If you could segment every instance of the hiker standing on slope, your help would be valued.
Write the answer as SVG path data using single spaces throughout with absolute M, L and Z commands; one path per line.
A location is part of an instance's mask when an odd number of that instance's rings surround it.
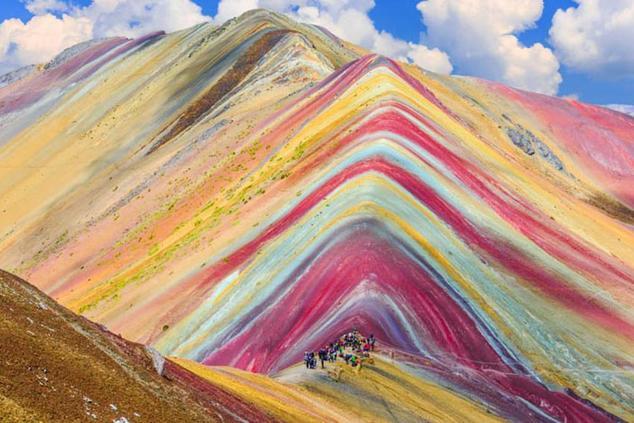
M 321 368 L 323 369 L 325 368 L 324 363 L 327 359 L 327 353 L 325 349 L 323 348 L 321 348 L 318 353 L 320 361 L 321 361 Z
M 311 360 L 310 354 L 307 350 L 304 355 L 304 359 L 307 370 L 308 369 L 310 368 Z

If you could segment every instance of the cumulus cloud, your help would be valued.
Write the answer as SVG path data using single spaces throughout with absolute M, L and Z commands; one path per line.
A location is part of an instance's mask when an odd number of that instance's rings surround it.
M 87 18 L 77 18 L 65 15 L 61 19 L 49 14 L 34 16 L 27 24 L 18 19 L 12 19 L 6 20 L 0 24 L 0 75 L 27 64 L 40 63 L 48 60 L 65 48 L 86 40 L 92 38 L 92 24 Z
M 214 19 L 218 24 L 254 8 L 265 8 L 286 14 L 299 21 L 320 25 L 327 28 L 341 38 L 376 52 L 399 60 L 411 62 L 431 71 L 447 74 L 452 72 L 452 65 L 447 54 L 439 49 L 435 48 L 429 48 L 421 44 L 404 41 L 385 31 L 378 30 L 367 13 L 374 7 L 374 0 L 221 0 L 218 7 L 218 12 Z
M 521 43 L 516 34 L 533 27 L 542 14 L 543 8 L 543 0 L 423 0 L 417 5 L 427 29 L 424 39 L 425 44 L 446 51 L 460 72 L 504 82 L 516 87 L 548 94 L 555 94 L 562 79 L 559 73 L 559 62 L 551 50 L 540 43 L 527 46 Z
M 558 60 L 551 50 L 540 43 L 523 45 L 516 34 L 535 26 L 543 10 L 543 0 L 422 0 L 417 5 L 427 29 L 418 43 L 405 41 L 388 32 L 377 29 L 368 14 L 375 4 L 373 0 L 221 0 L 214 21 L 220 23 L 255 8 L 266 8 L 286 14 L 297 20 L 324 26 L 340 37 L 373 51 L 441 73 L 451 73 L 454 65 L 463 73 L 501 81 L 521 88 L 555 95 L 561 80 Z M 25 7 L 34 15 L 28 22 L 10 18 L 0 24 L 0 73 L 28 64 L 46 62 L 64 48 L 87 39 L 120 35 L 133 37 L 156 30 L 174 31 L 210 20 L 193 0 L 93 0 L 88 6 L 78 6 L 69 0 L 24 0 Z M 629 0 L 577 0 L 580 6 L 556 12 L 550 35 L 559 55 L 565 63 L 572 67 L 600 72 L 618 72 L 634 74 L 634 56 L 630 52 L 627 40 L 634 39 L 634 7 Z
M 222 23 L 245 12 L 263 6 L 259 6 L 259 0 L 220 0 L 218 6 L 218 10 L 216 15 L 213 19 L 218 23 Z
M 63 49 L 88 39 L 111 36 L 124 36 L 133 37 L 157 30 L 173 31 L 191 26 L 211 19 L 202 14 L 200 7 L 191 0 L 93 0 L 88 6 L 75 6 L 67 0 L 25 0 L 25 7 L 35 16 L 27 22 L 11 19 L 0 23 L 0 74 L 26 64 L 46 62 Z M 219 24 L 253 8 L 266 8 L 287 14 L 298 20 L 322 25 L 342 38 L 382 54 L 401 60 L 410 62 L 433 71 L 447 74 L 453 70 L 448 55 L 436 48 L 430 49 L 423 45 L 404 41 L 385 31 L 379 31 L 367 14 L 374 6 L 374 0 L 221 0 L 214 20 Z
M 95 38 L 114 36 L 123 36 L 134 37 L 158 30 L 173 31 L 189 27 L 211 19 L 202 14 L 201 8 L 191 0 L 95 0 L 87 6 L 74 6 L 70 2 L 59 0 L 27 0 L 24 5 L 34 16 L 26 22 L 16 19 L 9 19 L 0 23 L 0 74 L 7 72 L 24 65 L 47 62 L 64 49 L 80 42 Z
M 634 117 L 634 105 L 616 104 L 610 104 L 603 106 L 613 110 L 618 111 L 622 113 L 627 114 Z
M 549 34 L 556 53 L 562 62 L 569 67 L 575 70 L 599 76 L 618 78 L 634 76 L 634 2 L 630 0 L 576 0 L 579 6 L 568 8 L 564 10 L 560 9 L 555 13 Z
M 187 28 L 202 22 L 209 21 L 209 17 L 204 16 L 200 7 L 191 0 L 93 0 L 92 4 L 85 7 L 73 8 L 72 15 L 86 17 L 93 22 L 93 31 L 95 37 L 114 36 L 123 36 L 134 37 L 158 30 L 169 32 Z
M 26 9 L 33 14 L 36 15 L 44 14 L 50 12 L 66 12 L 69 8 L 68 4 L 61 0 L 26 0 L 25 5 Z

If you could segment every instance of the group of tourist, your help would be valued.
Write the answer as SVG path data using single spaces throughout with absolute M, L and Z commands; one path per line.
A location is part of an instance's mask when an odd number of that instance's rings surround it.
M 319 361 L 323 370 L 327 361 L 333 363 L 340 359 L 344 359 L 345 363 L 354 367 L 360 366 L 361 357 L 368 357 L 370 352 L 375 350 L 376 339 L 373 334 L 366 338 L 361 335 L 359 331 L 355 330 L 342 336 L 333 342 L 323 347 L 316 353 L 313 351 L 307 351 L 304 355 L 304 361 L 307 369 L 315 369 Z

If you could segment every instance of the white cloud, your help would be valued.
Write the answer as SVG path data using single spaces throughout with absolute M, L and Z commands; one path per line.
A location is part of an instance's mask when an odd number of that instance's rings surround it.
M 34 16 L 27 23 L 17 19 L 9 19 L 0 23 L 0 74 L 28 64 L 47 62 L 64 49 L 80 42 L 95 38 L 111 36 L 123 36 L 134 37 L 158 30 L 173 31 L 189 27 L 211 19 L 202 14 L 201 8 L 191 0 L 94 0 L 89 6 L 74 6 L 66 1 L 56 0 L 31 0 L 25 2 L 25 6 Z
M 542 14 L 543 8 L 542 0 L 422 0 L 417 6 L 428 29 L 424 37 L 425 44 L 448 52 L 453 63 L 464 73 L 504 82 L 516 87 L 549 94 L 555 94 L 562 79 L 559 73 L 559 62 L 551 50 L 539 42 L 527 47 L 519 41 L 516 34 L 533 27 Z
M 575 70 L 605 77 L 623 77 L 634 76 L 634 2 L 630 0 L 577 0 L 578 6 L 564 10 L 560 9 L 555 13 L 549 34 L 557 55 L 564 64 Z
M 221 23 L 227 20 L 237 16 L 245 12 L 259 7 L 259 0 L 240 0 L 226 1 L 221 0 L 218 5 L 218 11 L 214 19 L 217 23 Z
M 627 114 L 634 117 L 634 105 L 616 104 L 610 104 L 603 106 L 613 110 L 618 111 L 622 113 Z
M 28 11 L 35 15 L 45 14 L 49 12 L 65 12 L 69 10 L 69 5 L 65 2 L 61 0 L 28 0 L 25 2 L 25 6 Z
M 21 66 L 47 61 L 65 48 L 86 40 L 92 38 L 92 24 L 87 18 L 77 18 L 65 15 L 61 19 L 49 14 L 35 16 L 25 24 L 18 19 L 12 19 L 6 20 L 0 24 L 0 75 Z
M 452 72 L 453 68 L 446 53 L 436 48 L 431 49 L 421 44 L 408 43 L 409 48 L 406 54 L 408 59 L 413 63 L 420 64 L 423 68 L 425 64 L 429 64 L 430 70 L 444 74 L 449 74 Z
M 89 18 L 94 25 L 93 30 L 95 37 L 114 36 L 123 36 L 134 37 L 158 30 L 170 32 L 186 28 L 211 19 L 202 14 L 200 6 L 190 0 L 93 0 L 92 4 L 86 7 L 74 8 L 72 14 Z
M 367 13 L 374 7 L 374 0 L 221 0 L 214 21 L 220 23 L 254 8 L 265 8 L 286 14 L 297 20 L 322 26 L 331 31 L 340 38 L 366 48 L 370 50 L 399 60 L 408 61 L 435 72 L 447 74 L 453 70 L 448 55 L 439 49 L 430 49 L 423 45 L 409 42 L 399 39 L 385 31 L 379 31 Z
M 552 94 L 556 93 L 561 80 L 558 61 L 552 51 L 539 43 L 527 47 L 519 41 L 516 34 L 534 26 L 541 15 L 543 7 L 542 0 L 423 0 L 417 6 L 428 29 L 423 43 L 408 42 L 376 27 L 368 14 L 374 6 L 374 0 L 221 0 L 214 21 L 220 23 L 254 8 L 268 8 L 288 15 L 295 19 L 324 26 L 340 37 L 374 51 L 400 60 L 412 62 L 426 69 L 445 74 L 453 72 L 452 62 L 464 73 L 502 81 L 521 88 Z M 208 20 L 194 0 L 94 0 L 87 6 L 76 6 L 68 0 L 25 0 L 25 5 L 35 16 L 27 22 L 11 19 L 0 23 L 0 73 L 21 65 L 46 62 L 62 49 L 91 38 L 121 35 L 132 37 L 156 30 L 174 31 Z M 614 17 L 614 22 L 627 20 L 627 12 Z M 593 3 L 601 0 L 579 0 L 585 3 Z M 569 14 L 570 10 L 558 14 Z

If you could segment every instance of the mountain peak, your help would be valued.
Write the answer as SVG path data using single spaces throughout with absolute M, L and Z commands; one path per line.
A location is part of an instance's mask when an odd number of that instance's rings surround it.
M 208 24 L 169 34 L 154 34 L 134 40 L 111 39 L 75 48 L 47 69 L 39 69 L 0 89 L 0 266 L 28 279 L 60 303 L 135 342 L 151 345 L 163 354 L 215 366 L 232 366 L 273 376 L 293 368 L 306 351 L 317 350 L 352 329 L 375 334 L 387 353 L 393 353 L 417 387 L 433 385 L 438 398 L 468 398 L 471 406 L 502 419 L 605 421 L 615 417 L 632 420 L 634 386 L 626 374 L 633 353 L 634 259 L 634 166 L 632 118 L 605 109 L 514 89 L 482 80 L 438 75 L 360 49 L 317 27 L 295 22 L 284 16 L 260 10 L 249 12 L 219 27 Z M 377 358 L 376 383 L 386 383 L 386 364 Z M 218 377 L 245 379 L 244 373 L 213 373 Z M 364 403 L 364 393 L 348 407 Z

